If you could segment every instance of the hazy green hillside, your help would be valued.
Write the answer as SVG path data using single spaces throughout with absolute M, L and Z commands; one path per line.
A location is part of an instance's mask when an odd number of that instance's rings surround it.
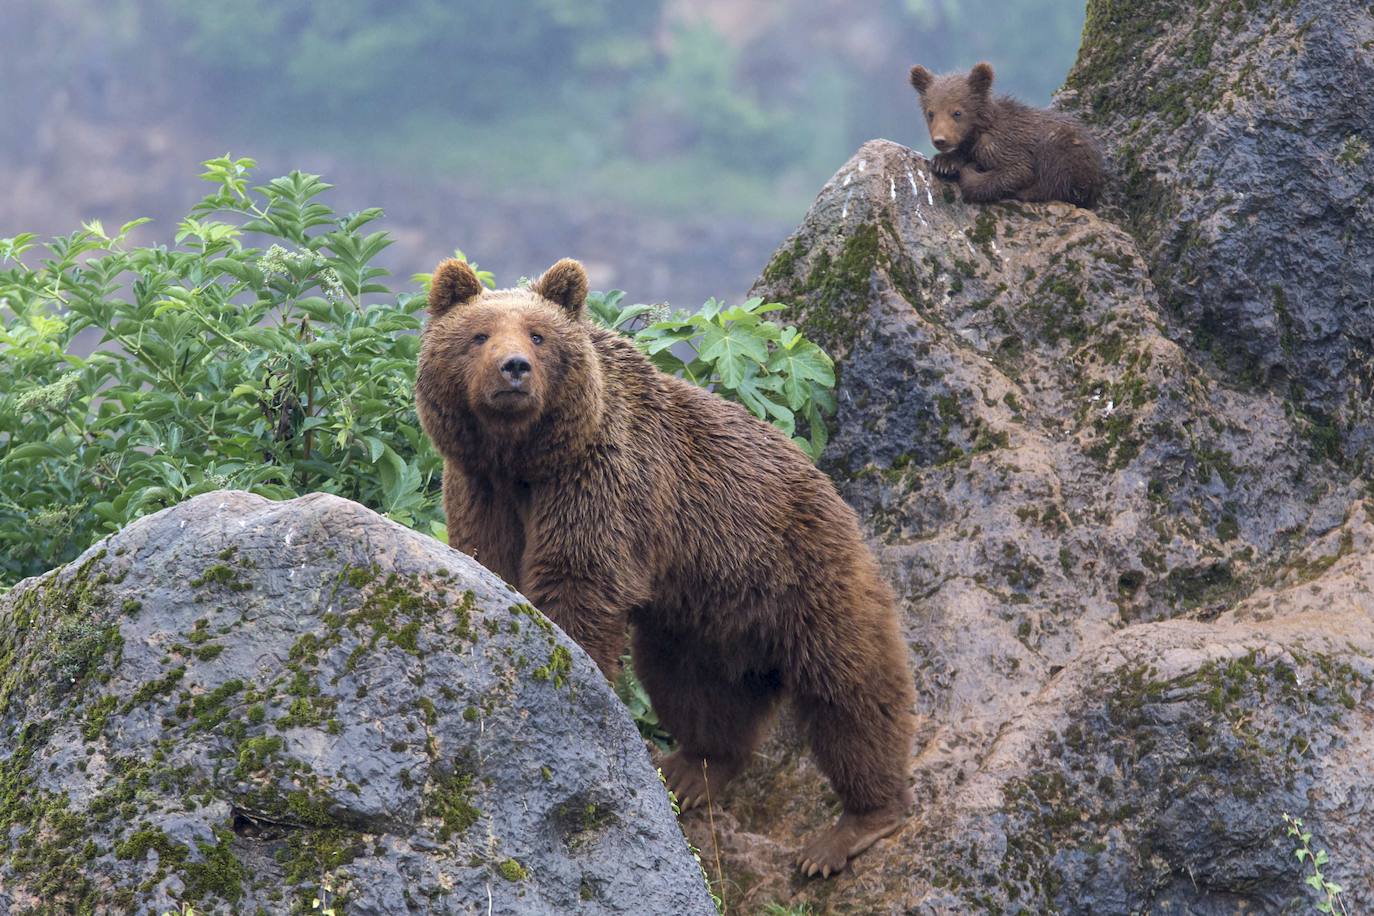
M 673 211 L 709 207 L 713 212 L 796 218 L 818 185 L 857 144 L 874 135 L 924 144 L 903 74 L 916 60 L 936 68 L 965 66 L 982 57 L 998 62 L 1003 88 L 1042 103 L 1062 80 L 1076 49 L 1084 12 L 1076 0 L 885 0 L 860 7 L 832 0 L 747 5 L 673 0 L 532 0 L 516 5 L 487 0 L 450 4 L 422 0 L 209 4 L 180 0 L 110 3 L 76 0 L 54 4 L 20 0 L 0 41 L 0 79 L 28 87 L 15 112 L 21 126 L 72 113 L 123 122 L 169 112 L 239 138 L 235 148 L 309 148 L 382 166 L 454 176 L 513 192 L 557 192 Z M 9 136 L 16 153 L 33 131 L 19 129 Z

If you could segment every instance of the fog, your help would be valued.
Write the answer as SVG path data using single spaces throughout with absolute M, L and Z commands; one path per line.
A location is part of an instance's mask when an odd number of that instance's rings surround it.
M 880 136 L 929 151 L 906 74 L 913 62 L 944 71 L 987 59 L 998 69 L 998 88 L 1044 105 L 1072 63 L 1084 17 L 1082 0 L 881 0 L 871 3 L 807 0 L 746 4 L 721 0 L 473 0 L 459 4 L 434 0 L 205 4 L 181 0 L 5 0 L 0 6 L 0 70 L 5 102 L 0 165 L 8 192 L 0 202 L 0 236 L 67 233 L 93 217 L 113 226 L 137 216 L 153 216 L 138 241 L 171 243 L 176 221 L 206 189 L 196 178 L 200 161 L 226 153 L 257 158 L 262 181 L 296 168 L 321 174 L 336 186 L 329 203 L 341 211 L 381 205 L 396 241 L 386 263 L 401 280 L 460 248 L 510 285 L 566 255 L 586 261 L 595 286 L 625 288 L 632 299 L 694 306 L 709 295 L 739 297 L 805 211 L 820 186 L 865 139 Z

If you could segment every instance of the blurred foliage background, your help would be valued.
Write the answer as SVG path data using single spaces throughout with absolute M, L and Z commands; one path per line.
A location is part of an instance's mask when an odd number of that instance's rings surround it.
M 35 200 L 0 202 L 0 236 L 24 230 L 58 232 L 92 216 L 115 222 L 150 210 L 148 172 L 185 176 L 197 163 L 227 150 L 252 155 L 277 174 L 296 167 L 328 173 L 369 201 L 426 212 L 406 218 L 427 235 L 446 218 L 458 231 L 432 245 L 439 254 L 459 244 L 502 274 L 507 251 L 525 244 L 477 224 L 504 219 L 521 238 L 547 231 L 550 249 L 517 253 L 537 264 L 563 253 L 614 263 L 646 233 L 619 227 L 652 218 L 663 241 L 641 255 L 670 263 L 668 271 L 642 275 L 652 289 L 638 289 L 634 272 L 604 279 L 638 295 L 690 299 L 739 294 L 827 177 L 867 138 L 882 136 L 924 149 L 927 143 L 905 72 L 915 62 L 943 71 L 989 59 L 997 66 L 1000 88 L 1043 105 L 1072 63 L 1083 23 L 1083 0 L 784 0 L 748 4 L 730 0 L 329 0 L 211 4 L 190 0 L 7 0 L 0 59 L 8 127 L 0 136 L 0 169 L 36 187 Z M 674 281 L 702 271 L 704 259 L 677 267 L 671 251 L 692 241 L 721 250 L 727 281 L 708 288 Z M 386 193 L 389 186 L 448 182 L 447 206 Z M 558 214 L 542 228 L 507 215 L 535 203 Z M 593 252 L 575 250 L 577 238 L 603 233 L 616 239 Z M 672 227 L 714 220 L 729 224 L 684 235 Z M 180 214 L 191 200 L 167 200 L 166 213 Z M 433 266 L 418 256 L 406 271 Z M 401 232 L 397 255 L 410 251 Z M 53 225 L 35 224 L 61 210 Z

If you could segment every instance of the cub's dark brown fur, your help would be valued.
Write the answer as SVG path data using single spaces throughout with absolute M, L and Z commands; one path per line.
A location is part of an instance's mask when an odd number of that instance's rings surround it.
M 1011 98 L 990 96 L 993 68 L 985 62 L 977 64 L 969 73 L 936 76 L 922 66 L 912 67 L 909 80 L 918 93 L 934 146 L 940 151 L 931 164 L 936 175 L 958 180 L 965 202 L 987 202 L 1013 197 L 1025 201 L 1063 201 L 1091 208 L 1099 198 L 1104 182 L 1102 155 L 1097 143 L 1080 122 L 1066 114 L 1029 107 Z
M 837 873 L 850 857 L 901 826 L 912 798 L 907 781 L 913 726 L 914 687 L 892 597 L 860 535 L 856 519 L 825 476 L 785 437 L 738 406 L 657 370 L 627 339 L 582 320 L 587 278 L 577 261 L 563 260 L 527 289 L 484 291 L 466 264 L 447 260 L 434 275 L 419 367 L 416 402 L 425 429 L 445 459 L 444 496 L 450 544 L 472 555 L 519 589 L 588 651 L 608 676 L 614 677 L 632 623 L 634 665 L 659 715 L 680 746 L 661 766 L 684 807 L 704 801 L 707 785 L 716 793 L 747 763 L 780 696 L 790 694 L 820 765 L 844 803 L 839 822 L 803 850 L 798 861 L 809 874 Z

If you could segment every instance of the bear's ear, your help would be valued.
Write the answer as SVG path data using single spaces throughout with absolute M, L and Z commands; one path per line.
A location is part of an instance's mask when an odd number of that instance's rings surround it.
M 428 298 L 430 314 L 435 317 L 440 316 L 455 306 L 471 300 L 482 293 L 483 286 L 474 271 L 468 264 L 456 259 L 449 259 L 440 263 L 433 274 L 430 284 Z
M 931 71 L 920 65 L 916 65 L 911 68 L 909 77 L 911 85 L 919 93 L 924 93 L 933 82 L 935 78 Z
M 968 76 L 968 82 L 971 88 L 978 94 L 987 94 L 991 87 L 994 77 L 993 67 L 988 62 L 980 62 L 973 67 Z
M 580 262 L 565 257 L 553 265 L 537 280 L 531 286 L 532 291 L 560 306 L 574 318 L 580 317 L 588 292 L 588 280 L 586 272 Z

